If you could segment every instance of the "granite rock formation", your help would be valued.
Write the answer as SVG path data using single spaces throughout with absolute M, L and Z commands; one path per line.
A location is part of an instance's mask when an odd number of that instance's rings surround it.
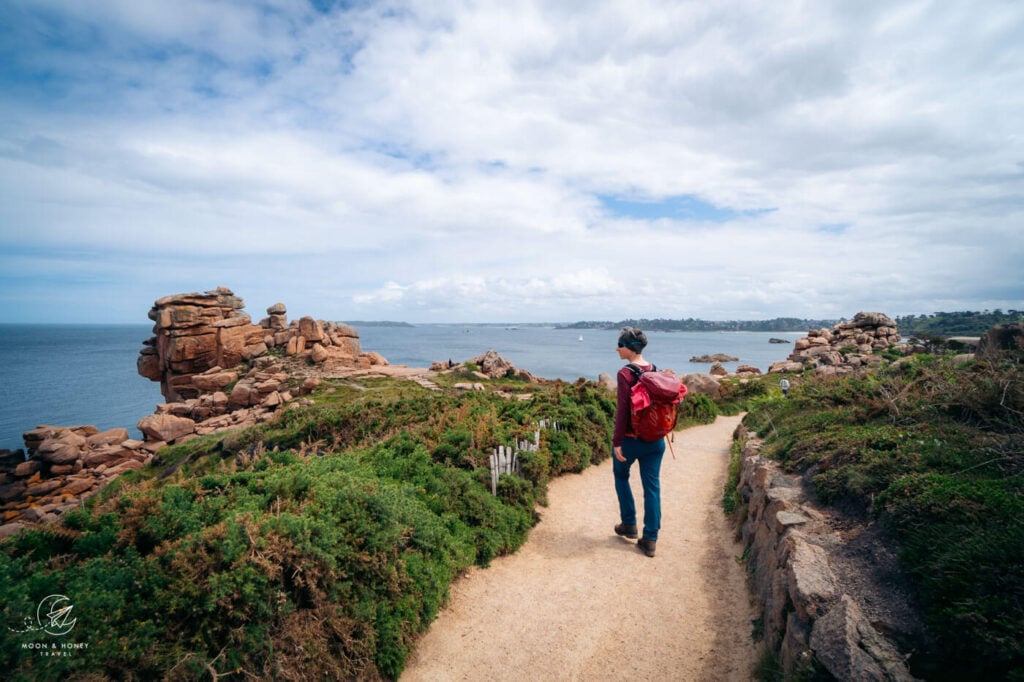
M 430 371 L 441 372 L 453 371 L 471 365 L 475 367 L 473 375 L 482 380 L 506 378 L 518 378 L 532 383 L 537 381 L 536 377 L 526 370 L 516 368 L 511 362 L 492 349 L 488 349 L 484 354 L 463 363 L 456 363 L 449 361 L 441 361 L 432 363 Z
M 720 353 L 718 353 L 711 355 L 707 354 L 699 356 L 692 356 L 689 361 L 692 363 L 709 363 L 732 362 L 739 361 L 739 358 Z
M 147 465 L 159 449 L 197 436 L 269 421 L 285 405 L 316 388 L 322 375 L 339 375 L 388 365 L 380 354 L 362 352 L 357 331 L 347 325 L 304 317 L 289 324 L 285 305 L 279 302 L 267 308 L 267 317 L 255 325 L 244 311 L 244 302 L 229 289 L 221 287 L 213 291 L 172 295 L 157 300 L 149 312 L 154 336 L 145 342 L 137 361 L 138 374 L 160 383 L 166 402 L 136 424 L 145 440 L 130 439 L 125 428 L 99 433 L 95 426 L 40 426 L 23 434 L 28 453 L 0 451 L 0 535 L 15 532 L 26 524 L 52 521 L 100 489 L 121 473 Z
M 138 374 L 161 383 L 161 392 L 169 402 L 185 397 L 197 397 L 200 391 L 192 384 L 191 377 L 214 367 L 233 367 L 246 360 L 263 355 L 268 351 L 263 327 L 252 324 L 248 315 L 242 311 L 245 303 L 226 288 L 222 287 L 204 294 L 193 293 L 173 295 L 156 300 L 148 315 L 154 322 L 153 337 L 145 342 L 137 362 Z
M 833 375 L 850 373 L 858 367 L 880 363 L 883 359 L 877 354 L 893 346 L 898 346 L 904 351 L 908 350 L 901 342 L 896 323 L 885 314 L 874 312 L 858 312 L 851 321 L 839 323 L 830 329 L 810 330 L 807 336 L 796 341 L 792 352 L 787 360 L 773 363 L 768 372 L 799 372 L 812 367 L 820 374 Z
M 721 385 L 716 377 L 709 373 L 691 373 L 681 377 L 681 381 L 687 388 L 688 394 L 693 395 L 701 394 L 706 395 L 713 399 L 719 398 L 722 390 Z
M 155 414 L 141 420 L 138 425 L 148 441 L 174 443 L 192 436 L 266 421 L 271 414 L 294 398 L 309 392 L 318 383 L 315 374 L 336 374 L 388 364 L 378 353 L 362 353 L 358 332 L 348 325 L 305 317 L 288 323 L 286 306 L 281 301 L 267 308 L 267 317 L 253 325 L 242 300 L 226 287 L 211 291 L 173 295 L 156 300 L 148 315 L 155 322 L 154 337 L 145 342 L 137 362 L 138 374 L 159 382 L 167 403 L 158 406 Z
M 27 524 L 52 522 L 97 492 L 122 473 L 141 468 L 153 459 L 153 454 L 163 443 L 156 444 L 130 439 L 126 429 L 119 428 L 101 432 L 94 426 L 57 427 L 43 425 L 25 433 L 24 438 L 28 451 L 27 460 L 22 450 L 0 453 L 0 537 L 16 532 Z
M 157 300 L 149 312 L 149 318 L 154 321 L 153 337 L 145 342 L 137 362 L 138 374 L 161 383 L 161 391 L 168 402 L 197 398 L 221 390 L 239 378 L 234 369 L 243 363 L 265 356 L 270 352 L 322 365 L 328 371 L 343 368 L 364 368 L 387 363 L 379 354 L 362 352 L 357 332 L 348 325 L 305 317 L 288 324 L 285 305 L 279 302 L 267 308 L 267 317 L 255 325 L 244 311 L 244 301 L 227 288 L 221 287 L 213 291 L 172 295 Z
M 721 377 L 726 377 L 729 373 L 727 369 L 722 365 L 720 361 L 714 361 L 709 370 L 708 373 L 714 376 Z

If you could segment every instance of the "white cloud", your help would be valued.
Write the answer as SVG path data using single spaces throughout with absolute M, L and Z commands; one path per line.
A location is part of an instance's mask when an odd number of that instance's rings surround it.
M 151 297 L 227 284 L 258 309 L 277 300 L 322 317 L 506 320 L 693 316 L 713 318 L 849 315 L 866 306 L 895 314 L 936 311 L 952 301 L 964 308 L 1020 307 L 1024 248 L 1018 235 L 1024 208 L 1024 137 L 1018 118 L 1024 101 L 1024 9 L 1014 2 L 780 3 L 722 2 L 465 3 L 457 2 L 359 3 L 327 13 L 290 2 L 147 2 L 12 2 L 0 34 L 12 66 L 0 79 L 0 264 L 14 289 L 59 302 L 63 285 L 41 275 L 74 252 L 109 253 L 134 264 L 133 278 L 99 259 L 77 261 L 97 290 L 129 287 Z M 609 212 L 598 196 L 655 201 L 685 195 L 734 218 L 648 221 Z M 135 301 L 102 294 L 110 319 L 141 319 Z M 13 299 L 5 311 L 15 320 L 30 314 Z

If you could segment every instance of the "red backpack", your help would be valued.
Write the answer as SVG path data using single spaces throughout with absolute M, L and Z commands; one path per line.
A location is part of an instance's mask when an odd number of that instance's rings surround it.
M 659 372 L 653 364 L 647 370 L 631 363 L 627 366 L 637 379 L 632 387 L 631 402 L 631 413 L 633 430 L 639 440 L 651 442 L 660 440 L 673 431 L 678 420 L 677 405 L 686 396 L 687 388 L 676 375 L 665 372 Z

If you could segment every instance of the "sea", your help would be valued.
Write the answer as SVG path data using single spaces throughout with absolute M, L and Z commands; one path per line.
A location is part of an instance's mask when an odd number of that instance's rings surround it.
M 72 426 L 90 424 L 102 430 L 125 427 L 134 438 L 142 437 L 135 424 L 164 401 L 157 383 L 137 375 L 136 361 L 144 340 L 153 335 L 151 325 L 76 325 L 0 324 L 0 449 L 24 448 L 22 434 L 38 425 Z M 613 375 L 622 364 L 616 352 L 617 330 L 580 330 L 534 325 L 456 324 L 422 324 L 411 326 L 357 326 L 363 350 L 378 352 L 392 364 L 426 368 L 436 361 L 461 363 L 493 349 L 517 366 L 539 377 L 574 381 L 579 378 L 596 379 L 602 373 Z M 708 363 L 690 363 L 690 357 L 723 353 L 740 360 L 722 364 L 731 371 L 743 363 L 766 371 L 771 363 L 785 359 L 804 332 L 649 332 L 644 357 L 662 369 L 670 368 L 681 374 L 708 370 Z M 769 343 L 770 337 L 788 340 L 789 344 Z

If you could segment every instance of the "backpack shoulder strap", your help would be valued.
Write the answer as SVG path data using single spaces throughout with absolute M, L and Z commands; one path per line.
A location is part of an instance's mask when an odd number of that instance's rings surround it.
M 633 363 L 628 363 L 626 366 L 634 375 L 638 381 L 640 377 L 644 372 L 658 371 L 656 367 L 653 363 L 647 368 L 643 368 Z

